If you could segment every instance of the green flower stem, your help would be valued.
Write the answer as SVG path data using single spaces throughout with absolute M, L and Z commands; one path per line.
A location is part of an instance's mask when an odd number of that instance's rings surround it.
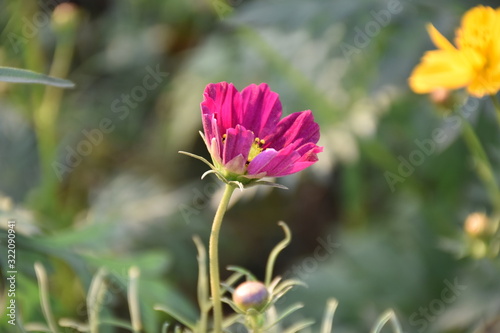
M 222 198 L 214 218 L 209 241 L 209 259 L 210 281 L 212 299 L 213 305 L 214 327 L 214 333 L 222 333 L 222 310 L 220 284 L 219 266 L 218 255 L 218 247 L 219 233 L 223 218 L 228 206 L 232 194 L 236 187 L 231 184 L 226 184 Z
M 59 332 L 50 304 L 49 298 L 48 283 L 48 279 L 46 271 L 44 267 L 41 263 L 37 262 L 34 265 L 34 267 L 38 282 L 40 298 L 42 307 L 42 311 L 45 318 L 49 327 L 51 332 L 55 333 L 59 333 Z
M 42 162 L 42 168 L 44 176 L 52 175 L 51 164 L 53 160 L 57 146 L 57 133 L 56 126 L 62 100 L 63 90 L 57 87 L 46 86 L 43 98 L 39 107 L 34 112 L 34 121 L 39 142 L 40 155 Z M 74 51 L 74 37 L 63 41 L 59 40 L 56 47 L 49 75 L 55 77 L 65 78 L 68 75 Z
M 495 213 L 500 213 L 500 190 L 496 181 L 492 166 L 482 145 L 473 128 L 468 121 L 462 118 L 463 122 L 463 136 L 467 146 L 476 161 L 476 170 L 477 174 L 487 189 L 489 193 Z
M 496 111 L 497 120 L 500 127 L 500 103 L 496 97 L 495 95 L 490 95 L 490 97 L 492 101 Z
M 128 299 L 131 321 L 134 333 L 140 333 L 142 330 L 142 326 L 140 309 L 139 294 L 139 287 L 138 282 L 140 274 L 140 269 L 136 266 L 132 266 L 129 270 L 129 276 L 130 282 L 128 288 Z

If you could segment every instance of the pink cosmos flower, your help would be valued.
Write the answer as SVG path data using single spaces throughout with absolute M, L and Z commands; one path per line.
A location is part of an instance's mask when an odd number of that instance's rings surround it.
M 317 154 L 324 149 L 316 145 L 320 135 L 319 125 L 315 122 L 311 110 L 293 113 L 281 119 L 282 109 L 278 94 L 270 90 L 267 84 L 263 83 L 259 85 L 253 84 L 245 88 L 240 93 L 231 83 L 221 82 L 214 84 L 210 84 L 205 88 L 204 97 L 201 107 L 205 141 L 216 169 L 228 180 L 235 180 L 246 183 L 264 177 L 279 177 L 291 174 L 302 170 L 318 161 Z

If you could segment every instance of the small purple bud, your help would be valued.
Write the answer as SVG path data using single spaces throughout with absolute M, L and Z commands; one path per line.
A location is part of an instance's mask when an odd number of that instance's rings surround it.
M 269 294 L 267 289 L 263 283 L 256 281 L 246 281 L 238 286 L 233 293 L 233 299 L 234 303 L 238 306 L 238 308 L 245 312 L 251 308 L 252 308 L 258 311 L 262 310 L 264 306 L 268 303 Z

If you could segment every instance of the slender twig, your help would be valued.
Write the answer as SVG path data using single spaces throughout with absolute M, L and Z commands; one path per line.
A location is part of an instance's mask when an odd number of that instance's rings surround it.
M 222 307 L 221 300 L 219 267 L 218 254 L 218 246 L 219 234 L 224 214 L 226 211 L 232 194 L 236 187 L 231 184 L 226 184 L 223 196 L 215 215 L 212 226 L 209 243 L 209 259 L 210 281 L 213 308 L 214 324 L 214 333 L 222 333 Z

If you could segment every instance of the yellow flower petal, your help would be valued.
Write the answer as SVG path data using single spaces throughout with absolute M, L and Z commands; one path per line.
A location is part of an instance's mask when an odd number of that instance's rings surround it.
M 472 80 L 468 86 L 468 92 L 472 95 L 476 97 L 481 97 L 485 95 L 493 95 L 497 93 L 500 89 L 500 64 L 497 64 L 494 69 L 489 68 L 488 71 L 484 71 L 480 73 Z
M 469 94 L 479 97 L 489 94 L 496 94 L 500 89 L 500 8 L 496 9 L 480 5 L 466 12 L 462 19 L 460 28 L 456 32 L 455 43 L 456 47 L 451 43 L 430 23 L 427 27 L 430 37 L 439 50 L 427 52 L 422 59 L 420 64 L 415 68 L 409 80 L 410 87 L 417 93 L 428 93 L 438 89 L 455 89 L 466 87 Z
M 426 28 L 433 42 L 439 49 L 451 51 L 452 50 L 456 50 L 456 48 L 431 24 L 427 24 Z
M 461 26 L 457 31 L 456 43 L 459 48 L 472 48 L 483 53 L 487 48 L 492 39 L 497 39 L 499 35 L 493 35 L 498 25 L 498 16 L 496 12 L 493 8 L 480 5 L 473 8 L 466 12 L 463 17 L 461 22 Z
M 492 28 L 491 34 L 493 37 L 490 43 L 489 48 L 489 53 L 488 57 L 490 65 L 496 65 L 500 66 L 500 11 L 499 7 L 495 12 L 495 19 L 492 25 L 491 30 Z
M 409 84 L 412 90 L 417 93 L 428 93 L 438 89 L 456 89 L 464 87 L 474 78 L 474 70 L 467 58 L 460 51 L 456 50 L 450 51 L 437 50 L 426 52 L 420 64 L 413 71 L 409 79 Z

